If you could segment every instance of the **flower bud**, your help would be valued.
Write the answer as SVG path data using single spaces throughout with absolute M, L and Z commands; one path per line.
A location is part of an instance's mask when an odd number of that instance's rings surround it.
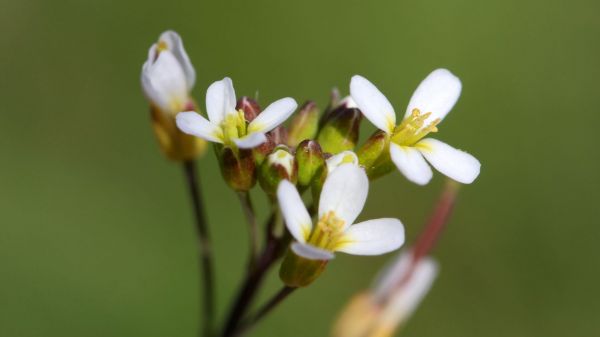
M 225 147 L 218 145 L 214 147 L 216 149 L 222 175 L 227 184 L 235 191 L 247 191 L 251 189 L 256 182 L 256 177 L 255 166 L 251 150 L 232 149 L 231 147 Z
M 267 157 L 263 162 L 260 168 L 259 177 L 259 182 L 264 191 L 270 196 L 274 196 L 278 185 L 281 180 L 288 180 L 295 183 L 297 179 L 297 163 L 287 147 L 283 146 L 279 146 L 270 154 Z
M 308 100 L 292 120 L 289 128 L 287 144 L 291 147 L 295 147 L 304 140 L 310 139 L 314 139 L 318 130 L 319 114 L 319 110 L 314 102 Z
M 183 46 L 182 40 L 178 34 L 172 31 L 167 31 L 160 35 L 159 41 L 151 46 L 148 53 L 148 57 L 142 68 L 141 81 L 143 91 L 151 106 L 151 114 L 153 129 L 163 153 L 170 159 L 177 161 L 191 160 L 203 152 L 206 146 L 205 141 L 183 133 L 176 127 L 175 118 L 177 113 L 188 110 L 198 110 L 190 94 L 195 82 L 195 71 Z
M 356 152 L 360 165 L 364 167 L 369 179 L 372 180 L 382 176 L 392 171 L 395 167 L 391 160 L 389 153 L 389 144 L 390 142 L 389 135 L 383 131 L 377 130 Z
M 359 137 L 359 128 L 362 118 L 362 114 L 350 97 L 348 97 L 342 101 L 340 105 L 324 116 L 321 125 L 322 125 L 317 138 L 324 152 L 335 154 L 342 151 L 354 149 Z
M 309 187 L 315 178 L 320 177 L 324 167 L 324 163 L 325 163 L 322 151 L 319 143 L 313 140 L 304 140 L 297 146 L 295 156 L 298 167 L 298 186 L 302 189 Z
M 245 119 L 248 123 L 254 120 L 262 110 L 256 101 L 246 96 L 241 97 L 236 104 L 236 110 L 243 110 Z
M 283 145 L 287 144 L 288 136 L 288 130 L 284 126 L 280 125 L 268 133 L 268 135 L 276 146 L 279 145 Z

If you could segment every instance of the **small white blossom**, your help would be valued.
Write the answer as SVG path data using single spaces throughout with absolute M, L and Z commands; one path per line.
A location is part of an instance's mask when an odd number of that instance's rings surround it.
M 149 101 L 150 101 L 163 112 L 174 114 L 185 110 L 189 110 L 190 94 L 195 82 L 195 71 L 184 48 L 181 38 L 175 31 L 166 31 L 160 35 L 158 42 L 152 45 L 148 52 L 148 57 L 142 68 L 141 80 L 144 93 Z
M 403 324 L 414 312 L 430 289 L 438 273 L 438 265 L 434 259 L 427 257 L 422 258 L 414 263 L 411 252 L 403 252 L 397 259 L 393 266 L 389 269 L 385 273 L 378 282 L 374 291 L 374 300 L 378 303 L 382 303 L 382 310 L 379 317 L 378 330 L 393 333 L 398 326 Z
M 461 183 L 469 184 L 476 179 L 480 171 L 480 162 L 471 155 L 433 138 L 423 138 L 431 132 L 437 132 L 437 124 L 447 115 L 457 101 L 461 91 L 461 83 L 459 79 L 446 69 L 437 69 L 424 79 L 414 93 L 408 105 L 403 121 L 396 127 L 396 117 L 393 107 L 384 95 L 370 82 L 364 77 L 357 75 L 353 76 L 350 85 L 351 95 L 361 111 L 376 127 L 387 133 L 390 137 L 390 157 L 399 170 L 411 181 L 420 185 L 426 185 L 432 177 L 432 172 L 425 159 L 434 167 L 443 174 Z
M 398 219 L 385 218 L 366 221 L 357 224 L 353 224 L 364 206 L 367 197 L 369 183 L 366 174 L 363 169 L 353 164 L 343 164 L 331 172 L 326 179 L 319 199 L 318 220 L 314 226 L 298 192 L 292 183 L 286 180 L 282 181 L 278 187 L 277 196 L 286 225 L 289 231 L 297 241 L 292 244 L 292 249 L 297 255 L 314 260 L 327 260 L 333 258 L 333 252 L 338 251 L 358 255 L 378 255 L 392 251 L 400 247 L 404 242 L 404 227 Z
M 227 146 L 243 148 L 253 148 L 265 142 L 267 133 L 281 124 L 295 111 L 297 104 L 295 100 L 289 97 L 280 99 L 272 103 L 257 116 L 251 123 L 246 122 L 243 111 L 236 109 L 236 97 L 231 79 L 227 77 L 222 80 L 215 82 L 208 88 L 206 96 L 206 104 L 208 119 L 193 111 L 183 112 L 177 115 L 176 120 L 178 128 L 185 133 L 197 136 L 211 142 L 221 143 Z

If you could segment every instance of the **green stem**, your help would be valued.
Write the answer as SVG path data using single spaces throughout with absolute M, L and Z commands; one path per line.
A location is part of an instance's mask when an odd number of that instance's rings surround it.
M 196 165 L 194 161 L 190 160 L 183 163 L 184 172 L 190 195 L 194 212 L 200 262 L 201 277 L 203 278 L 203 285 L 202 289 L 203 295 L 203 313 L 202 317 L 203 323 L 202 336 L 209 337 L 213 335 L 214 309 L 214 278 L 212 252 L 211 242 L 203 205 L 203 199 L 201 194 L 199 178 L 196 171 Z

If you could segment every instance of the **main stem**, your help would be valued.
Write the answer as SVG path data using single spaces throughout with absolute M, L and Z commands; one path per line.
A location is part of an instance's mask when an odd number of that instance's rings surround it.
M 256 263 L 252 269 L 249 269 L 247 275 L 231 309 L 222 333 L 222 337 L 228 337 L 233 336 L 241 320 L 249 307 L 252 303 L 265 277 L 267 272 L 273 264 L 281 256 L 282 248 L 286 243 L 285 238 L 275 238 L 268 230 L 267 235 L 266 244 Z M 266 228 L 269 229 L 273 227 L 277 217 L 276 210 L 270 217 Z
M 212 336 L 213 331 L 214 313 L 214 277 L 211 242 L 203 205 L 204 205 L 200 189 L 200 182 L 196 170 L 196 163 L 192 160 L 188 160 L 183 163 L 184 171 L 194 212 L 200 262 L 201 277 L 203 278 L 203 285 L 202 289 L 203 293 L 203 325 L 202 336 L 208 337 Z
M 239 199 L 247 222 L 249 227 L 250 244 L 250 252 L 249 269 L 251 270 L 255 267 L 258 256 L 258 228 L 256 215 L 250 195 L 248 191 L 243 192 L 238 192 Z

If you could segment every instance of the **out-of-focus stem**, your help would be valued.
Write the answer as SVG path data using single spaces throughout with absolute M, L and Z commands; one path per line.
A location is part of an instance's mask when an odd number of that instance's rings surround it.
M 195 161 L 190 160 L 183 163 L 184 172 L 194 212 L 200 262 L 201 277 L 203 281 L 202 291 L 203 295 L 203 320 L 202 336 L 208 337 L 212 336 L 214 319 L 214 278 L 212 254 L 212 250 L 209 232 L 205 215 L 204 208 L 203 199 L 201 194 L 199 178 L 197 174 Z
M 422 257 L 428 254 L 434 246 L 439 238 L 441 233 L 445 227 L 452 212 L 460 185 L 452 180 L 448 180 L 439 198 L 435 208 L 425 227 L 419 236 L 413 247 L 413 263 L 417 261 Z

